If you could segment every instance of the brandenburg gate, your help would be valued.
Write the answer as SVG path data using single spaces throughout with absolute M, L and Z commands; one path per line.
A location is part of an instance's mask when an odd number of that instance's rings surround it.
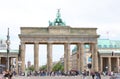
M 40 55 L 39 48 L 39 44 L 46 44 L 47 46 L 47 72 L 51 72 L 52 70 L 52 45 L 55 44 L 63 44 L 64 46 L 64 72 L 66 72 L 70 71 L 70 44 L 76 44 L 77 46 L 77 51 L 78 59 L 77 61 L 78 65 L 78 70 L 83 71 L 84 69 L 84 46 L 85 44 L 89 44 L 90 46 L 90 50 L 92 54 L 92 69 L 96 71 L 98 71 L 98 61 L 97 44 L 97 39 L 99 36 L 96 31 L 98 29 L 96 28 L 73 28 L 69 26 L 66 26 L 65 24 L 60 17 L 60 14 L 58 10 L 57 17 L 53 23 L 51 22 L 49 22 L 49 27 L 21 27 L 21 34 L 19 34 L 19 37 L 21 41 L 21 55 L 20 55 L 22 63 L 21 68 L 22 72 L 26 71 L 25 70 L 25 45 L 28 44 L 34 44 L 34 68 L 37 72 L 39 69 L 39 53 Z

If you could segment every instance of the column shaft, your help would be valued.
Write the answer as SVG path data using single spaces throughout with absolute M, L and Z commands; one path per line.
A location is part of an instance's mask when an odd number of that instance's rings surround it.
M 18 74 L 18 57 L 16 57 L 16 71 Z
M 84 71 L 84 61 L 85 63 L 84 58 L 84 43 L 79 43 L 78 46 L 79 58 L 79 67 L 80 71 Z
M 108 57 L 108 71 L 111 71 L 111 57 Z
M 95 71 L 98 71 L 99 67 L 98 69 L 98 55 L 97 44 L 94 44 L 95 49 L 94 47 L 95 56 L 95 60 L 94 58 L 96 64 L 95 65 Z
M 92 59 L 92 69 L 94 72 L 94 49 L 92 48 L 94 48 L 92 43 L 90 44 L 90 48 Z
M 94 71 L 98 71 L 98 55 L 97 48 L 97 44 L 95 43 L 91 45 L 92 47 L 92 68 Z
M 120 67 L 119 63 L 120 61 L 118 56 L 117 58 L 117 72 L 119 72 L 119 65 Z
M 0 58 L 0 65 L 1 63 L 1 56 Z
M 80 68 L 80 44 L 77 44 L 77 64 L 76 62 L 77 66 L 77 70 L 80 71 L 81 71 Z
M 13 67 L 14 63 L 13 65 L 14 62 L 13 61 L 14 58 L 11 57 L 9 60 L 10 62 L 10 67 L 11 66 L 10 68 L 11 71 L 13 71 Z
M 25 72 L 25 44 L 23 43 L 21 43 L 21 56 L 20 54 L 21 58 L 21 62 L 22 60 L 21 67 L 21 71 L 24 72 Z
M 103 69 L 103 57 L 100 57 L 100 62 L 101 66 L 102 67 L 100 68 L 102 73 Z
M 80 70 L 83 71 L 84 71 L 84 63 L 85 65 L 84 61 L 85 63 L 84 58 L 84 43 L 81 43 L 80 48 Z
M 71 44 L 68 43 L 64 44 L 64 71 L 66 74 L 69 70 L 70 72 L 70 45 Z
M 47 72 L 51 72 L 52 70 L 52 44 L 50 43 L 48 43 L 47 48 Z
M 39 71 L 39 43 L 36 43 L 35 41 L 34 48 L 34 65 L 35 71 Z

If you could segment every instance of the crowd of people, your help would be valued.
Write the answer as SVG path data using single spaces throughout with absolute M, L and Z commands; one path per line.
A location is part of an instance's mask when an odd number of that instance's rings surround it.
M 101 73 L 99 72 L 90 72 L 90 74 L 92 77 L 92 79 L 101 79 Z M 86 79 L 86 76 L 88 76 L 87 71 L 85 69 L 83 73 L 82 72 L 83 76 L 83 79 Z
M 30 75 L 35 76 L 73 76 L 82 75 L 83 77 L 83 79 L 87 78 L 86 77 L 91 75 L 92 79 L 101 79 L 101 73 L 99 72 L 91 72 L 89 73 L 88 71 L 84 70 L 83 72 L 79 72 L 74 70 L 73 72 L 73 70 L 65 73 L 61 71 L 53 71 L 49 72 L 45 71 L 37 71 L 39 72 L 35 71 L 31 72 L 32 71 L 23 73 L 21 72 L 20 76 L 22 73 L 22 76 L 32 76 Z
M 3 79 L 12 79 L 12 76 L 17 74 L 17 75 L 24 76 L 73 76 L 82 75 L 83 79 L 86 79 L 87 76 L 91 76 L 92 78 L 93 79 L 101 79 L 101 75 L 104 75 L 104 73 L 99 72 L 95 72 L 91 71 L 89 74 L 89 72 L 85 70 L 82 72 L 80 72 L 73 70 L 65 73 L 61 71 L 54 71 L 48 72 L 43 70 L 39 71 L 32 71 L 34 72 L 31 71 L 22 73 L 22 72 L 18 74 L 15 72 L 12 72 L 8 70 L 4 71 L 3 72 Z M 106 75 L 107 75 L 107 74 L 106 73 Z M 108 75 L 109 75 L 109 74 L 108 73 Z
M 4 71 L 3 72 L 3 79 L 12 79 L 13 74 L 14 73 L 8 70 Z

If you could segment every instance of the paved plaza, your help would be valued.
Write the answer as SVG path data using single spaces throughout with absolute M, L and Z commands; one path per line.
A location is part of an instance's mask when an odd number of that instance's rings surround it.
M 11 79 L 83 79 L 82 76 L 32 76 L 28 77 L 22 76 L 15 76 Z M 108 76 L 101 76 L 101 79 L 110 79 L 110 77 Z M 87 76 L 86 79 L 92 79 L 92 77 L 91 76 Z

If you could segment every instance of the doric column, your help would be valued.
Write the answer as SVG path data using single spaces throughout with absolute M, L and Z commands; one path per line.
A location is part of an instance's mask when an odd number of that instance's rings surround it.
M 84 61 L 85 63 L 84 58 L 84 43 L 79 43 L 78 46 L 78 54 L 79 58 L 78 67 L 79 71 L 84 71 Z
M 77 64 L 77 70 L 80 71 L 81 71 L 80 68 L 80 44 L 78 42 L 77 47 L 77 61 L 76 66 Z
M 66 58 L 67 54 L 66 47 L 64 44 L 64 73 L 67 73 L 67 56 Z
M 118 56 L 117 58 L 117 70 L 119 73 L 119 68 L 120 64 L 119 66 L 120 62 L 119 64 L 120 61 Z
M 47 45 L 47 72 L 51 72 L 52 70 L 52 45 L 53 44 L 49 43 Z
M 65 43 L 64 46 L 64 71 L 66 74 L 69 70 L 70 72 L 70 44 L 69 43 Z
M 25 72 L 25 43 L 23 42 L 21 42 L 21 51 L 20 55 L 22 63 L 21 64 L 21 71 L 24 72 Z
M 111 71 L 111 57 L 108 57 L 108 71 Z
M 16 57 L 16 71 L 18 74 L 18 57 Z
M 0 65 L 1 63 L 1 56 L 0 58 Z
M 13 59 L 15 58 L 10 57 L 9 61 L 10 63 L 10 70 L 13 71 L 13 64 L 14 66 L 13 62 L 14 64 Z
M 101 69 L 100 67 L 102 73 L 103 69 L 103 57 L 100 57 L 100 65 Z
M 92 68 L 94 71 L 98 71 L 98 54 L 97 49 L 97 45 L 98 44 L 95 43 L 91 44 L 92 48 Z
M 95 59 L 95 71 L 98 71 L 99 67 L 98 69 L 98 52 L 97 47 L 97 43 L 95 43 L 94 46 L 94 52 L 95 56 L 94 54 L 95 58 L 94 61 Z
M 39 44 L 40 43 L 36 42 L 34 44 L 34 65 L 35 71 L 39 71 Z
M 93 47 L 94 49 L 93 43 L 90 44 L 90 48 L 92 59 L 92 69 L 94 72 L 94 63 L 95 65 L 94 61 L 95 63 L 94 58 L 94 51 Z

